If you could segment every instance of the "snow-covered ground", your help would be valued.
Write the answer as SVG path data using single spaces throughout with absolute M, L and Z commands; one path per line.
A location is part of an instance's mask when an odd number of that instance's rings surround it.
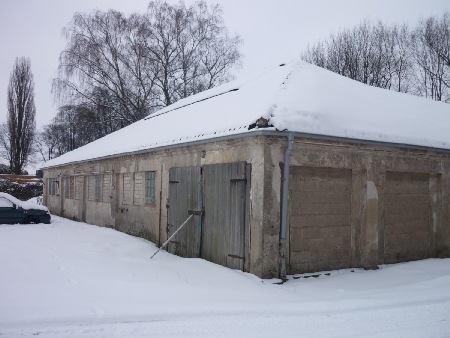
M 153 243 L 109 229 L 76 222 L 54 216 L 51 225 L 0 225 L 0 337 L 246 337 L 360 337 L 450 337 L 450 259 L 433 259 L 394 265 L 387 265 L 376 271 L 352 270 L 333 271 L 329 276 L 322 274 L 317 278 L 292 278 L 283 285 L 274 284 L 275 280 L 262 280 L 250 274 L 235 271 L 198 259 L 185 259 L 171 255 L 163 251 L 150 260 L 156 248 Z

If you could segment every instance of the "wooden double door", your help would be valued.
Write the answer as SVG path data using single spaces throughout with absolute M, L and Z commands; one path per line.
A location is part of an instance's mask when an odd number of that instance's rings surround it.
M 250 184 L 250 165 L 245 162 L 206 165 L 201 167 L 174 167 L 169 170 L 169 197 L 167 206 L 168 216 L 168 236 L 172 235 L 185 220 L 192 214 L 194 215 L 179 233 L 172 240 L 168 246 L 168 251 L 183 257 L 199 257 L 218 264 L 234 269 L 245 270 L 248 235 L 248 192 Z

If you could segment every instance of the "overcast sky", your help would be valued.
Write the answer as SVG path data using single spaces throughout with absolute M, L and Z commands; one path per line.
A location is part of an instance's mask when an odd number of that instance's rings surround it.
M 330 33 L 339 31 L 340 28 L 353 26 L 365 18 L 375 20 L 379 19 L 386 23 L 408 23 L 413 25 L 422 17 L 441 14 L 446 10 L 450 10 L 450 1 L 442 0 L 302 0 L 216 0 L 222 5 L 224 20 L 230 32 L 240 34 L 244 43 L 241 50 L 244 56 L 243 66 L 237 75 L 253 75 L 279 63 L 295 60 L 308 44 L 327 37 Z M 6 96 L 9 79 L 16 57 L 25 56 L 31 58 L 31 66 L 35 82 L 35 100 L 37 111 L 37 126 L 41 127 L 49 122 L 56 115 L 57 107 L 53 102 L 51 91 L 51 81 L 56 75 L 59 54 L 65 48 L 65 41 L 61 34 L 62 28 L 69 23 L 75 12 L 89 12 L 94 9 L 106 10 L 112 8 L 126 13 L 145 12 L 149 0 L 0 0 L 0 124 L 6 121 Z M 193 1 L 185 0 L 188 4 Z

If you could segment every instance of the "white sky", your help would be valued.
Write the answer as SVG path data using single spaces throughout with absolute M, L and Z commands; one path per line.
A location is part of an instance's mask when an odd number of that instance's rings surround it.
M 251 75 L 275 64 L 296 59 L 308 44 L 327 37 L 332 32 L 337 32 L 340 28 L 353 26 L 365 18 L 376 20 L 380 19 L 387 23 L 416 23 L 421 16 L 440 15 L 446 10 L 450 10 L 450 0 L 342 0 L 338 1 L 312 0 L 216 0 L 223 8 L 225 22 L 231 33 L 238 33 L 244 42 L 241 50 L 244 54 L 243 67 L 240 71 L 240 75 Z M 56 76 L 59 53 L 64 49 L 65 41 L 61 35 L 61 29 L 71 21 L 74 11 L 88 12 L 96 8 L 106 10 L 111 8 L 127 13 L 145 11 L 149 0 L 73 0 L 69 1 L 53 0 L 0 0 L 0 123 L 6 122 L 6 96 L 10 73 L 17 56 L 30 57 L 35 83 L 35 99 L 37 111 L 37 126 L 41 127 L 49 122 L 56 115 L 57 107 L 53 102 L 51 91 L 51 79 Z

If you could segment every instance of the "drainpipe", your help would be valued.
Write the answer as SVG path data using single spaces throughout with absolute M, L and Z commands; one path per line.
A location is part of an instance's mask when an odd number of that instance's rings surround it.
M 287 136 L 287 146 L 284 157 L 284 164 L 282 178 L 281 214 L 280 235 L 279 249 L 280 261 L 279 272 L 279 276 L 284 282 L 286 279 L 286 243 L 287 221 L 288 198 L 289 184 L 289 171 L 291 155 L 292 147 L 294 138 L 292 133 L 289 132 Z
M 159 205 L 160 203 L 159 210 L 159 215 L 158 234 L 158 247 L 160 247 L 161 243 L 161 234 L 162 216 L 162 198 L 163 180 L 163 165 L 161 162 L 161 166 L 160 177 L 161 175 L 160 184 L 160 188 Z

